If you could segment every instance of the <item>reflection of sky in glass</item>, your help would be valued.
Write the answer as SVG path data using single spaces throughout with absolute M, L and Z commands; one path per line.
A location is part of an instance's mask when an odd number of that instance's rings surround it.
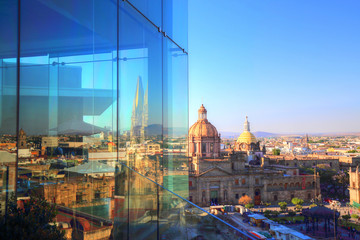
M 100 115 L 83 115 L 83 121 L 99 127 L 114 130 L 116 126 L 116 87 L 117 75 L 116 62 L 116 51 L 109 53 L 95 54 L 61 57 L 51 58 L 48 56 L 27 57 L 21 58 L 21 64 L 47 65 L 51 68 L 55 69 L 59 66 L 72 66 L 81 68 L 81 89 L 94 89 L 92 101 L 96 101 L 96 90 L 102 89 L 107 90 L 111 90 L 113 101 Z M 131 129 L 131 124 L 132 106 L 136 91 L 137 79 L 141 77 L 142 86 L 145 92 L 149 84 L 148 59 L 148 52 L 147 48 L 122 50 L 119 55 L 119 126 L 120 132 Z M 187 76 L 186 72 L 173 71 L 172 69 L 182 69 L 187 63 L 186 61 L 187 57 L 175 48 L 168 49 L 169 55 L 169 68 L 167 77 L 171 82 L 171 86 L 167 88 L 169 98 L 168 107 L 177 111 L 170 111 L 171 117 L 169 118 L 168 127 L 181 127 L 186 125 L 187 121 L 187 115 L 183 113 L 187 111 L 187 95 L 183 95 L 182 89 L 187 88 L 187 84 L 183 81 Z M 162 89 L 158 87 L 151 88 L 152 94 L 159 96 L 162 94 Z M 157 76 L 151 81 L 154 81 L 154 86 L 158 86 L 158 82 L 161 81 L 161 76 Z M 148 124 L 161 124 L 161 118 L 154 120 L 155 122 Z M 162 109 L 161 105 L 157 106 L 152 106 L 152 109 Z M 63 82 L 65 79 L 58 79 L 58 82 Z M 9 63 L 13 59 L 7 59 Z M 59 73 L 58 78 L 63 77 Z M 155 101 L 153 104 L 159 104 Z M 152 104 L 150 100 L 148 104 Z

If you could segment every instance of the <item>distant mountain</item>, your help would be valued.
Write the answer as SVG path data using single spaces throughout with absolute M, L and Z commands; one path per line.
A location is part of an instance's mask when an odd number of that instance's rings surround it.
M 269 137 L 275 137 L 279 136 L 279 134 L 266 132 L 258 131 L 253 133 L 255 136 L 256 137 L 266 137 L 264 138 Z
M 253 133 L 257 138 L 262 137 L 268 138 L 269 137 L 283 137 L 281 136 L 288 137 L 303 137 L 307 134 L 310 136 L 334 136 L 332 137 L 341 136 L 360 136 L 360 132 L 345 132 L 315 133 L 272 133 L 260 131 L 253 132 Z M 240 132 L 232 132 L 220 131 L 221 135 L 221 137 L 226 138 L 236 138 L 242 133 Z

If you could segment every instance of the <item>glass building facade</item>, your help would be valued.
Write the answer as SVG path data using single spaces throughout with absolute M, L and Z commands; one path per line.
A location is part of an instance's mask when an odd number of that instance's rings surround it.
M 188 122 L 188 87 L 187 0 L 24 0 L 10 1 L 0 0 L 0 123 L 1 215 L 6 213 L 9 199 L 14 193 L 18 199 L 26 198 L 35 192 L 40 193 L 48 201 L 57 205 L 59 212 L 56 220 L 65 231 L 68 238 L 79 239 L 189 239 L 200 235 L 210 239 L 230 239 L 241 237 L 243 233 L 199 208 L 188 201 L 188 161 L 186 157 Z

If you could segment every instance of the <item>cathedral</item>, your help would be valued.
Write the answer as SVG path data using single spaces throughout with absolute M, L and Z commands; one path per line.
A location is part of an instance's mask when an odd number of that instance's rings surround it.
M 311 200 L 318 196 L 320 192 L 320 180 L 319 176 L 307 175 L 300 175 L 298 168 L 286 166 L 270 165 L 268 159 L 264 158 L 265 148 L 260 149 L 260 143 L 250 131 L 250 124 L 247 117 L 244 126 L 244 132 L 237 138 L 234 149 L 229 149 L 221 150 L 220 146 L 221 142 L 221 136 L 218 132 L 215 126 L 211 124 L 207 118 L 207 110 L 202 104 L 198 112 L 198 120 L 190 127 L 188 135 L 189 149 L 189 200 L 200 206 L 208 206 L 212 204 L 238 204 L 239 197 L 246 195 L 251 197 L 255 206 L 265 202 L 275 204 L 281 201 L 290 202 L 292 198 L 297 197 L 302 199 L 306 202 Z
M 131 141 L 136 142 L 141 142 L 145 141 L 146 129 L 148 125 L 148 92 L 147 88 L 144 94 L 144 92 L 141 79 L 139 75 L 137 80 L 137 84 L 135 96 L 133 102 L 132 114 L 131 119 L 131 126 L 130 135 Z

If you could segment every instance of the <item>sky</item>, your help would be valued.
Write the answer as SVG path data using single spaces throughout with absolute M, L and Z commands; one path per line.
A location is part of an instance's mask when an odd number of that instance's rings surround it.
M 360 1 L 356 0 L 339 1 L 335 0 L 301 0 L 294 1 L 284 0 L 228 0 L 224 1 L 206 0 L 190 0 L 189 5 L 189 38 L 189 124 L 192 125 L 197 119 L 197 111 L 202 102 L 207 109 L 209 121 L 220 131 L 242 132 L 246 114 L 251 124 L 251 131 L 263 131 L 275 133 L 314 133 L 337 132 L 360 132 Z

